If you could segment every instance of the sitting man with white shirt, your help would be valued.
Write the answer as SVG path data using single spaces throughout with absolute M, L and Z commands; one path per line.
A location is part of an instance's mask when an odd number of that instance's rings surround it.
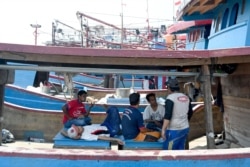
M 163 120 L 165 113 L 165 109 L 163 105 L 157 103 L 156 97 L 155 93 L 150 93 L 146 95 L 146 98 L 149 104 L 145 109 L 143 113 L 143 119 L 145 123 L 146 127 L 147 128 L 153 130 L 160 131 L 161 133 L 161 129 L 163 124 Z

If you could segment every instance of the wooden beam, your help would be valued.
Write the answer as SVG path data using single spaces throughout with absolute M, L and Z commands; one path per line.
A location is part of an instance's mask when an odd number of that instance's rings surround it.
M 55 64 L 87 64 L 95 66 L 96 65 L 112 65 L 129 66 L 127 65 L 134 66 L 149 66 L 153 67 L 154 66 L 158 67 L 175 66 L 195 66 L 203 64 L 211 64 L 210 58 L 199 58 L 199 56 L 196 58 L 187 58 L 191 55 L 186 53 L 186 57 L 183 51 L 183 58 L 164 57 L 160 58 L 150 57 L 145 58 L 135 57 L 128 58 L 124 57 L 87 57 L 59 55 L 50 55 L 26 54 L 25 58 L 17 56 L 19 54 L 10 54 L 6 52 L 1 54 L 0 58 L 10 61 L 14 61 L 14 62 L 18 61 L 22 63 L 28 63 L 32 62 L 36 64 L 46 63 Z M 242 63 L 250 63 L 250 55 L 234 56 L 222 57 L 226 53 L 217 54 L 216 60 L 217 64 L 221 64 Z
M 191 9 L 187 11 L 188 15 L 190 15 L 194 13 L 195 12 L 200 12 L 200 10 L 201 6 L 199 6 L 201 5 L 197 6 L 190 8 Z
M 215 149 L 214 133 L 213 122 L 212 106 L 211 97 L 211 82 L 210 73 L 208 65 L 203 65 L 202 68 L 202 74 L 203 78 L 202 82 L 203 86 L 204 98 L 205 109 L 206 115 L 205 113 L 206 128 L 207 146 L 208 149 Z
M 190 15 L 195 12 L 200 10 L 198 9 L 201 7 L 201 3 L 200 0 L 195 0 L 189 3 L 191 3 L 189 6 L 188 4 L 186 9 L 185 10 L 185 14 L 186 12 L 189 16 Z
M 210 10 L 218 6 L 218 4 L 223 2 L 225 0 L 202 0 L 204 1 L 196 2 L 196 1 L 190 5 L 190 7 L 185 10 L 188 12 L 185 12 L 189 14 L 187 15 L 190 15 L 194 13 L 194 12 L 198 12 L 202 14 L 205 13 Z
M 203 14 L 212 9 L 216 7 L 217 5 L 218 4 L 214 4 L 210 5 L 206 5 L 204 6 L 200 9 L 200 13 Z
M 201 0 L 200 4 L 203 6 L 209 4 L 214 3 L 214 0 Z

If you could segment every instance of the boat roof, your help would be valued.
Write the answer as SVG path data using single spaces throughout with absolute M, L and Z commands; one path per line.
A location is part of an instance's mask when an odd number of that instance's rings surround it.
M 59 47 L 43 46 L 27 45 L 0 43 L 0 58 L 6 61 L 30 64 L 31 63 L 42 66 L 49 65 L 49 66 L 70 67 L 80 68 L 78 67 L 102 68 L 106 67 L 110 69 L 114 68 L 125 69 L 144 69 L 147 67 L 154 67 L 159 70 L 161 67 L 176 66 L 192 66 L 208 64 L 212 64 L 211 58 L 216 58 L 218 64 L 243 63 L 250 62 L 250 47 L 220 49 L 212 50 L 184 50 L 180 51 L 166 50 L 135 50 L 129 49 L 127 50 L 123 49 L 119 50 L 101 49 L 80 48 L 68 47 Z M 38 71 L 39 67 L 37 67 Z
M 170 34 L 181 32 L 184 32 L 182 31 L 189 29 L 187 28 L 195 27 L 199 26 L 210 25 L 212 24 L 212 20 L 208 19 L 210 20 L 201 20 L 185 21 L 180 21 L 172 25 L 167 29 L 167 33 Z

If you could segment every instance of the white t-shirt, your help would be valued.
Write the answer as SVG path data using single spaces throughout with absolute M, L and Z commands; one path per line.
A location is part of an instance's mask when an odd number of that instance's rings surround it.
M 98 140 L 98 135 L 94 134 L 91 134 L 94 132 L 98 130 L 108 130 L 106 126 L 102 126 L 99 124 L 93 124 L 91 125 L 83 126 L 84 130 L 82 134 L 81 139 L 92 141 Z M 111 135 L 107 134 L 100 134 L 103 135 L 110 137 L 109 136 Z
M 163 120 L 165 113 L 165 109 L 163 105 L 160 104 L 159 103 L 155 112 L 149 104 L 145 109 L 143 113 L 143 118 L 144 120 L 148 119 L 160 121 Z
M 181 93 L 173 93 L 169 95 L 168 95 L 167 99 L 168 99 L 174 102 L 173 110 L 172 115 L 172 117 L 170 121 L 170 125 L 169 125 L 168 129 L 173 130 L 179 130 L 184 129 L 189 127 L 188 117 L 189 105 L 190 101 L 188 97 L 185 94 Z

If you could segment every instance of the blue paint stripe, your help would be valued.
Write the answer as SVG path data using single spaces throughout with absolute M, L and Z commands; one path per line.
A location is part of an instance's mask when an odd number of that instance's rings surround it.
M 161 166 L 188 167 L 200 167 L 204 166 L 209 167 L 225 166 L 230 167 L 239 167 L 237 166 L 245 167 L 249 167 L 250 162 L 250 158 L 238 159 L 234 159 L 212 160 L 177 160 L 179 159 L 173 160 L 142 160 L 138 161 L 128 160 L 119 161 L 113 160 L 114 161 L 106 160 L 81 160 L 76 158 L 75 160 L 59 159 L 34 158 L 18 157 L 0 157 L 1 167 L 29 167 L 33 166 L 38 167 L 50 166 L 57 167 L 67 167 L 72 166 L 76 167 L 89 166 L 93 167 L 98 166 L 98 167 L 103 166 L 112 166 L 119 165 L 125 167 L 129 167 L 133 166 L 140 167 L 157 167 Z

